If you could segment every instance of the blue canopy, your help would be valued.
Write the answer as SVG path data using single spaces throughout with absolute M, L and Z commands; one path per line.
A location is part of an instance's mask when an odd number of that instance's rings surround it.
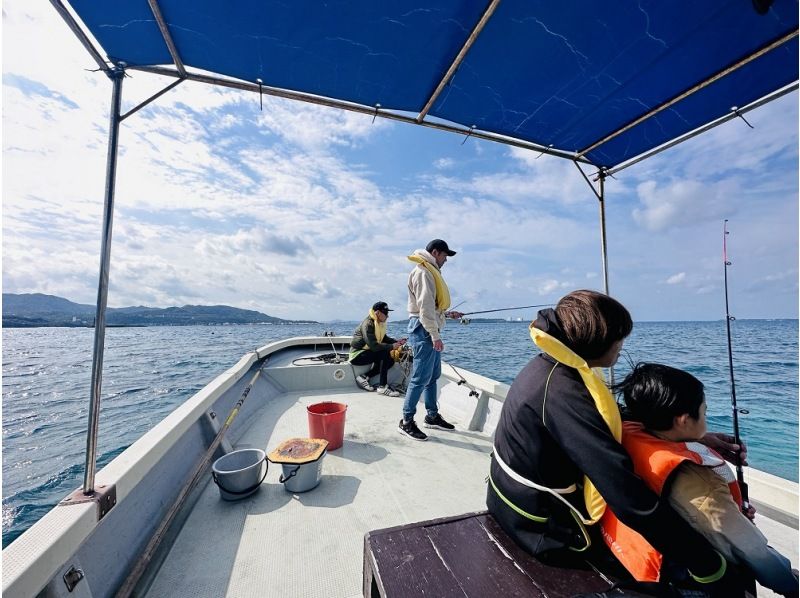
M 726 115 L 798 80 L 798 0 L 620 0 L 612 2 L 577 0 L 505 0 L 488 3 L 463 0 L 290 0 L 149 0 L 70 0 L 72 8 L 112 62 L 122 61 L 132 68 L 170 65 L 210 74 L 321 97 L 397 113 L 409 113 L 419 121 L 440 120 L 557 150 L 601 167 L 612 167 Z

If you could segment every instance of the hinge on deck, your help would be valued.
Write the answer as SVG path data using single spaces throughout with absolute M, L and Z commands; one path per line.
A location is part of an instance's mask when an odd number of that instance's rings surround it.
M 69 592 L 72 592 L 75 587 L 84 577 L 84 573 L 81 569 L 77 569 L 72 565 L 69 570 L 63 575 L 63 579 Z
M 71 494 L 60 502 L 58 506 L 65 506 L 90 502 L 96 502 L 98 506 L 98 521 L 102 519 L 116 504 L 116 487 L 113 485 L 97 485 L 91 494 L 84 494 L 82 488 L 77 489 Z

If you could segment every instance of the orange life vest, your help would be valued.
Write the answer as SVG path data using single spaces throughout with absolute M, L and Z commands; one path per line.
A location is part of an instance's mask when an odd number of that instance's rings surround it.
M 742 502 L 741 493 L 734 474 L 719 454 L 702 444 L 695 442 L 673 442 L 660 439 L 646 432 L 641 424 L 633 422 L 623 422 L 622 444 L 632 459 L 635 473 L 643 479 L 650 489 L 660 496 L 671 473 L 684 461 L 690 461 L 699 465 L 710 467 L 727 482 L 734 500 L 741 506 Z M 600 522 L 603 539 L 616 557 L 637 581 L 658 581 L 662 563 L 662 555 L 637 532 L 624 524 L 607 508 Z

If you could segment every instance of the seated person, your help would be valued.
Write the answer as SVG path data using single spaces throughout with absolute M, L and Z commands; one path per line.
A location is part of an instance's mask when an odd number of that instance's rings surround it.
M 640 363 L 616 388 L 622 395 L 632 421 L 623 422 L 622 444 L 633 459 L 634 470 L 655 493 L 667 497 L 671 507 L 696 528 L 729 562 L 737 564 L 751 573 L 760 584 L 786 596 L 798 596 L 798 579 L 788 560 L 768 545 L 767 539 L 750 520 L 756 512 L 751 508 L 747 516 L 741 510 L 742 497 L 734 474 L 719 454 L 698 442 L 706 433 L 706 405 L 702 383 L 687 372 L 659 364 Z M 606 542 L 633 576 L 642 581 L 655 581 L 661 567 L 661 555 L 637 533 L 615 520 L 614 514 L 608 511 L 602 523 Z
M 620 443 L 623 425 L 617 404 L 604 381 L 593 368 L 613 366 L 634 324 L 625 306 L 605 294 L 589 290 L 577 290 L 561 298 L 555 308 L 542 310 L 530 328 L 531 339 L 541 350 L 517 376 L 508 391 L 496 426 L 487 492 L 487 509 L 507 534 L 525 551 L 551 564 L 586 567 L 584 560 L 616 577 L 622 568 L 601 539 L 600 519 L 611 508 L 618 518 L 639 533 L 691 576 L 692 581 L 716 597 L 732 598 L 745 595 L 736 574 L 707 540 L 687 523 L 634 472 L 630 457 Z M 704 442 L 716 448 L 740 450 L 718 434 L 707 433 Z
M 401 347 L 405 343 L 405 339 L 397 340 L 386 335 L 386 323 L 390 310 L 386 302 L 378 301 L 371 307 L 368 317 L 354 330 L 349 357 L 350 363 L 354 365 L 371 365 L 371 369 L 364 375 L 357 376 L 356 381 L 359 387 L 367 391 L 373 391 L 377 390 L 370 383 L 370 377 L 380 374 L 378 393 L 386 396 L 399 397 L 400 393 L 390 388 L 387 383 L 389 370 L 394 362 L 390 354 L 390 350 Z

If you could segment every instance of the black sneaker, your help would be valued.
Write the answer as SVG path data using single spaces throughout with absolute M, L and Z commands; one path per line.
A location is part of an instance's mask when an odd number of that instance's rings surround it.
M 454 430 L 455 426 L 449 423 L 441 417 L 441 415 L 437 413 L 436 416 L 432 417 L 426 415 L 424 419 L 424 427 L 429 428 L 434 428 L 444 430 Z
M 415 440 L 422 441 L 427 441 L 427 435 L 420 431 L 416 424 L 414 420 L 409 421 L 411 422 L 406 423 L 401 418 L 399 425 L 399 433 L 406 435 Z

